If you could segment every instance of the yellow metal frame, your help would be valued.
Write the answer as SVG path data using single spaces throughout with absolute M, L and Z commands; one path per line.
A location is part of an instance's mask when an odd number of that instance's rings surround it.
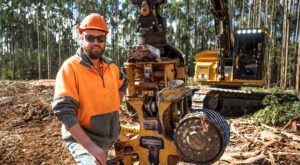
M 123 133 L 121 134 L 120 139 L 120 143 L 124 146 L 130 146 L 132 147 L 134 152 L 139 156 L 139 161 L 141 165 L 150 165 L 149 161 L 148 160 L 149 150 L 140 146 L 140 141 L 142 136 L 150 136 L 159 138 L 163 139 L 164 143 L 164 148 L 159 150 L 160 154 L 159 155 L 159 164 L 162 165 L 168 165 L 168 156 L 172 155 L 176 156 L 178 155 L 176 147 L 173 140 L 168 139 L 162 134 L 157 133 L 157 131 L 149 130 L 145 129 L 143 124 L 140 124 L 140 132 L 139 135 L 131 139 L 126 138 L 127 136 Z M 137 98 L 129 98 L 128 101 L 131 106 L 135 109 L 138 115 L 140 123 L 149 122 L 158 122 L 155 118 L 152 120 L 147 119 L 146 121 L 144 117 L 143 116 L 142 107 L 144 102 Z M 164 122 L 163 121 L 163 115 L 166 110 L 170 107 L 171 103 L 172 102 L 165 102 L 161 103 L 157 103 L 160 121 Z M 135 162 L 134 161 L 133 157 L 129 156 L 128 156 L 123 159 L 124 164 L 127 165 L 131 165 Z M 119 150 L 121 151 L 116 152 L 116 157 L 120 157 L 124 156 L 124 150 Z
M 241 80 L 243 79 L 225 80 L 214 81 L 206 80 L 198 80 L 197 82 L 203 85 L 222 85 L 239 86 L 246 86 L 261 87 L 265 85 L 266 85 L 267 76 L 266 74 L 262 80 Z
M 214 50 L 205 50 L 195 55 L 195 70 L 194 81 L 199 83 L 202 85 L 216 85 L 237 86 L 254 86 L 258 87 L 263 86 L 266 84 L 267 76 L 267 74 L 265 74 L 262 80 L 255 80 L 237 79 L 233 79 L 233 74 L 229 76 L 226 72 L 225 75 L 225 80 L 220 80 L 220 75 L 216 72 L 217 67 L 218 55 L 218 51 Z M 199 78 L 198 79 L 198 74 L 207 74 L 209 75 L 207 79 Z M 199 66 L 203 67 L 203 71 L 199 70 Z M 231 73 L 233 73 L 233 71 L 231 67 Z M 263 29 L 266 30 L 268 33 L 267 29 Z
M 164 117 L 166 113 L 173 113 L 177 111 L 171 109 L 172 101 L 168 100 L 156 101 L 157 109 L 157 115 L 159 119 L 155 117 L 145 116 L 145 110 L 143 109 L 144 101 L 142 95 L 146 93 L 149 93 L 150 89 L 140 89 L 135 86 L 135 78 L 139 75 L 135 75 L 137 71 L 135 70 L 142 70 L 146 67 L 160 68 L 158 70 L 163 70 L 164 87 L 167 88 L 167 81 L 174 80 L 179 76 L 184 82 L 185 78 L 184 68 L 178 65 L 180 61 L 175 59 L 170 61 L 150 62 L 124 63 L 128 78 L 128 86 L 126 98 L 126 102 L 135 110 L 138 116 L 139 123 L 139 127 L 128 127 L 121 124 L 121 132 L 119 140 L 117 144 L 122 146 L 116 152 L 116 156 L 123 159 L 123 163 L 126 165 L 131 165 L 138 161 L 142 165 L 150 165 L 149 158 L 149 149 L 141 147 L 141 141 L 143 137 L 152 137 L 162 139 L 164 148 L 159 149 L 159 165 L 171 165 L 176 164 L 179 160 L 179 154 L 177 151 L 174 141 L 168 136 L 164 132 L 168 128 L 165 128 L 165 122 Z M 180 94 L 184 92 L 185 88 L 180 86 L 177 88 L 172 88 L 169 90 L 165 90 L 160 93 L 165 96 Z M 144 123 L 147 122 L 155 123 L 157 125 L 161 125 L 163 133 L 159 133 L 158 130 L 153 130 L 145 129 Z M 187 93 L 180 95 L 183 99 L 184 98 L 191 93 Z M 127 147 L 131 147 L 132 151 L 128 152 L 124 150 Z

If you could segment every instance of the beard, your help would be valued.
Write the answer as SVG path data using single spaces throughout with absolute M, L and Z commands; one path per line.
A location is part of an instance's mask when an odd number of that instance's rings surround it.
M 101 48 L 100 46 L 93 46 L 89 48 L 87 47 L 83 47 L 85 53 L 89 58 L 93 59 L 97 59 L 101 58 L 105 50 L 105 47 Z

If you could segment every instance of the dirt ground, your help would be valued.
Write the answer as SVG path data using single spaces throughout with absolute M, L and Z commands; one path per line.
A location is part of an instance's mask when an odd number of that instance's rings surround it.
M 35 85 L 31 82 L 9 81 L 0 81 L 0 164 L 76 164 L 65 145 L 62 143 L 60 131 L 61 123 L 56 119 L 51 110 L 51 103 L 54 91 L 53 87 L 49 86 L 41 86 Z M 282 131 L 278 128 L 258 123 L 253 121 L 248 117 L 228 120 L 231 130 L 231 139 L 230 143 L 221 159 L 214 164 L 284 164 L 288 165 L 293 164 L 300 164 L 300 137 L 299 128 L 293 130 L 288 127 Z M 296 128 L 298 123 L 296 122 Z

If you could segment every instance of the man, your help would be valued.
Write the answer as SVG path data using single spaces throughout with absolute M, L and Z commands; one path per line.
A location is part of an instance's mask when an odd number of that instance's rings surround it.
M 73 157 L 78 164 L 106 164 L 106 157 L 109 147 L 117 141 L 120 131 L 118 111 L 121 100 L 124 96 L 127 85 L 127 77 L 111 60 L 103 56 L 105 48 L 106 37 L 109 32 L 104 19 L 98 14 L 91 14 L 84 18 L 78 30 L 81 37 L 82 47 L 78 49 L 75 55 L 66 60 L 57 74 L 54 98 L 52 105 L 53 111 L 57 118 L 63 123 L 62 128 L 62 136 Z

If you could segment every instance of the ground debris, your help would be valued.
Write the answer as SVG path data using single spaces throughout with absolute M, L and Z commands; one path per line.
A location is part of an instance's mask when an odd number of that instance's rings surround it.
M 31 83 L 32 85 L 37 86 L 43 86 L 54 87 L 55 85 L 55 79 L 40 79 L 42 80 L 38 80 Z
M 11 103 L 13 101 L 12 98 L 14 97 L 1 97 L 0 100 L 0 107 L 2 105 Z
M 253 121 L 249 117 L 242 119 L 231 119 L 229 122 L 231 130 L 231 138 L 230 143 L 224 154 L 219 161 L 214 164 L 281 164 L 300 164 L 300 146 L 298 140 L 299 136 L 299 132 L 294 132 L 292 133 L 284 131 L 281 127 L 276 127 Z
M 76 164 L 62 140 L 60 131 L 61 123 L 55 117 L 51 109 L 51 102 L 53 98 L 54 88 L 51 86 L 31 84 L 31 82 L 7 81 L 0 81 L 1 91 L 0 97 L 11 97 L 12 102 L 0 105 L 0 164 Z M 300 143 L 299 139 L 300 135 L 299 130 L 293 130 L 292 124 L 285 127 L 276 127 L 253 121 L 249 116 L 244 118 L 234 119 L 228 120 L 231 131 L 231 137 L 229 145 L 220 160 L 214 163 L 215 165 L 220 164 L 279 164 L 287 165 L 294 164 L 299 164 L 300 160 Z M 132 109 L 128 109 L 123 103 L 120 112 L 120 118 L 122 124 L 134 125 L 137 119 L 137 115 Z M 107 156 L 113 159 L 113 154 Z M 295 118 L 291 123 L 294 121 L 299 121 Z M 178 164 L 187 164 L 182 162 Z
M 0 164 L 72 164 L 76 164 L 61 139 L 60 129 L 61 125 L 59 121 L 55 117 L 51 109 L 51 103 L 53 96 L 54 89 L 52 86 L 42 85 L 34 85 L 27 81 L 0 81 L 1 89 L 1 97 L 5 97 L 7 96 L 11 98 L 12 102 L 0 105 Z

